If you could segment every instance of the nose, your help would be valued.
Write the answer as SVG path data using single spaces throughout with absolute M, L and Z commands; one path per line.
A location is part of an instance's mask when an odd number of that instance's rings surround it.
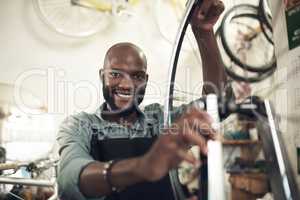
M 129 89 L 129 90 L 134 88 L 134 85 L 132 79 L 131 80 L 130 76 L 126 76 L 122 77 L 121 81 L 120 81 L 118 86 L 121 88 L 125 89 Z

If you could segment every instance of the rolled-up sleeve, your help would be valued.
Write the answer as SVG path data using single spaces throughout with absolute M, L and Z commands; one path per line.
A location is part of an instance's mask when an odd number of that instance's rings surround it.
M 79 186 L 79 177 L 82 170 L 90 163 L 95 160 L 89 155 L 90 149 L 90 138 L 88 121 L 84 119 L 82 115 L 78 114 L 79 115 L 69 117 L 63 121 L 60 127 L 57 137 L 57 141 L 59 145 L 60 162 L 59 163 L 57 180 L 59 197 L 63 200 L 84 200 L 86 199 L 80 191 Z

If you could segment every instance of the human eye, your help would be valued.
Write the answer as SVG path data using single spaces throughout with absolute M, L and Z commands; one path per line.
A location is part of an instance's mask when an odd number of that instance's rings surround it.
M 111 71 L 109 74 L 111 78 L 120 78 L 121 77 L 121 73 L 117 71 Z
M 132 76 L 134 77 L 133 78 L 138 81 L 144 81 L 145 79 L 145 74 L 136 74 Z

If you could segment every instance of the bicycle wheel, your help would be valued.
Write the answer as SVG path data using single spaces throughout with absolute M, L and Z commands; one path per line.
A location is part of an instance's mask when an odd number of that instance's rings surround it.
M 246 4 L 242 4 L 233 7 L 226 13 L 221 23 L 220 35 L 223 46 L 225 51 L 233 62 L 234 62 L 241 68 L 246 70 L 250 72 L 257 72 L 261 73 L 266 72 L 276 67 L 276 61 L 275 57 L 274 48 L 272 44 L 270 44 L 262 32 L 260 25 L 259 18 L 257 14 L 257 7 L 250 5 Z
M 107 10 L 107 12 L 102 11 L 102 12 L 95 9 L 91 9 L 84 7 L 76 5 L 74 0 L 33 0 L 36 9 L 40 17 L 44 23 L 57 32 L 66 36 L 75 37 L 85 37 L 90 36 L 100 31 L 105 29 L 110 23 L 110 14 L 108 13 L 110 9 L 109 7 L 103 7 L 104 10 Z M 101 0 L 107 3 L 109 0 Z M 109 5 L 108 3 L 104 5 Z
M 175 44 L 174 43 L 178 27 L 182 16 L 183 16 L 185 8 L 186 0 L 156 0 L 155 3 L 153 13 L 154 18 L 158 31 L 160 35 L 165 41 L 171 45 Z M 188 28 L 186 34 L 187 34 L 183 44 L 182 50 L 187 51 L 191 51 L 195 49 L 198 49 L 192 31 Z
M 260 23 L 262 30 L 263 33 L 267 39 L 271 44 L 274 44 L 273 39 L 272 19 L 272 15 L 266 0 L 260 0 L 259 2 L 258 11 L 258 15 L 260 19 Z
M 267 0 L 260 0 L 259 3 L 258 10 L 259 14 L 262 18 L 262 19 L 268 28 L 272 31 L 272 14 L 269 7 Z
M 273 74 L 276 68 L 272 68 L 272 69 L 268 71 L 263 73 L 259 72 L 249 72 L 246 70 L 241 68 L 234 62 L 231 59 L 227 54 L 223 46 L 220 35 L 220 26 L 216 31 L 215 35 L 220 52 L 222 60 L 225 70 L 226 74 L 233 80 L 237 81 L 241 81 L 250 83 L 254 83 L 259 82 L 264 80 Z

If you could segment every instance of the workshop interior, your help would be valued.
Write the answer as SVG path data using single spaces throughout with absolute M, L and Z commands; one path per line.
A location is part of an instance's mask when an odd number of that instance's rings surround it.
M 149 77 L 144 99 L 139 106 L 141 110 L 149 104 L 159 103 L 163 108 L 164 125 L 168 127 L 172 125 L 171 112 L 178 106 L 192 102 L 211 116 L 218 138 L 207 142 L 208 152 L 204 158 L 197 147 L 191 147 L 190 151 L 197 159 L 205 159 L 200 166 L 196 167 L 186 162 L 169 171 L 172 193 L 175 200 L 184 200 L 192 197 L 201 200 L 300 200 L 300 0 L 223 0 L 225 9 L 213 28 L 214 34 L 221 57 L 222 65 L 227 77 L 226 87 L 231 91 L 204 95 L 203 62 L 190 23 L 192 12 L 206 0 L 2 0 L 0 8 L 0 53 L 0 199 L 49 200 L 68 200 L 68 198 L 60 198 L 57 181 L 59 174 L 60 157 L 57 136 L 61 124 L 67 117 L 81 112 L 94 113 L 105 100 L 102 90 L 103 84 L 99 70 L 103 66 L 106 52 L 112 45 L 122 42 L 130 42 L 141 48 L 147 57 L 147 73 Z M 229 93 L 235 93 L 235 97 L 242 93 L 241 98 L 234 98 Z

